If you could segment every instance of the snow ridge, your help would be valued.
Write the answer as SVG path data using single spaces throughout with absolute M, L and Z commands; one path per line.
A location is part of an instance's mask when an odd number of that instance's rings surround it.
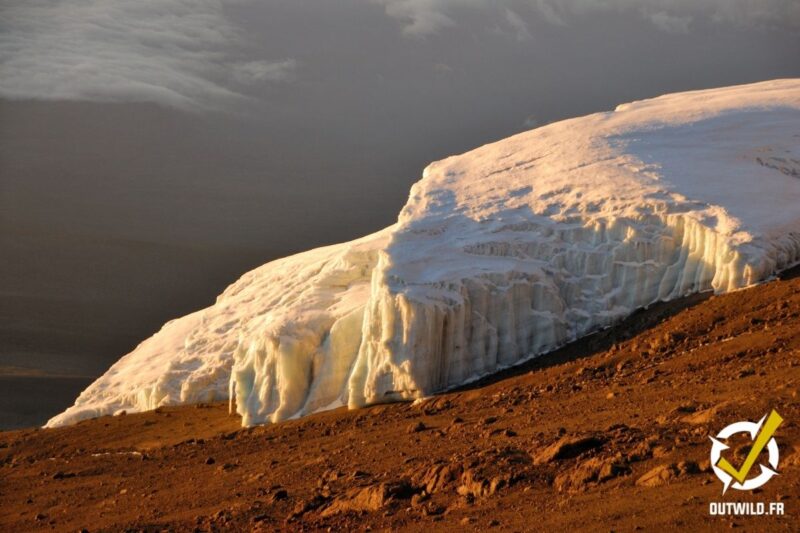
M 228 399 L 247 425 L 283 420 L 342 405 L 357 407 L 379 402 L 412 399 L 453 387 L 547 352 L 598 329 L 615 324 L 639 307 L 701 291 L 726 292 L 757 283 L 800 261 L 800 177 L 800 80 L 778 80 L 749 85 L 676 94 L 620 106 L 615 110 L 552 124 L 428 165 L 393 227 L 352 242 L 323 248 L 269 263 L 241 277 L 209 308 L 171 322 L 119 362 L 80 395 L 74 406 L 47 423 L 56 426 L 120 410 L 146 410 L 160 405 Z

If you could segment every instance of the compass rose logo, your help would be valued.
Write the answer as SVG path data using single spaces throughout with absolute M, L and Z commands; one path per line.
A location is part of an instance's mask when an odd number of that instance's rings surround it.
M 710 437 L 712 444 L 710 455 L 710 461 L 714 472 L 723 484 L 723 494 L 731 487 L 737 490 L 752 490 L 763 485 L 778 473 L 779 449 L 773 435 L 784 419 L 773 409 L 769 415 L 756 422 L 742 421 L 731 424 L 724 428 L 714 437 Z M 721 453 L 730 447 L 718 439 L 725 440 L 738 433 L 747 433 L 754 442 L 744 462 L 739 468 L 734 467 Z M 749 475 L 764 448 L 768 453 L 768 466 L 759 463 L 760 473 L 756 476 L 748 479 Z

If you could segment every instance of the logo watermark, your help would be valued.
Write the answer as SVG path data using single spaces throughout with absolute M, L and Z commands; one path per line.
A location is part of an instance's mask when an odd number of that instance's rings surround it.
M 762 486 L 778 474 L 779 450 L 774 434 L 783 421 L 782 417 L 773 409 L 770 413 L 757 422 L 742 421 L 731 424 L 724 428 L 715 436 L 710 438 L 711 442 L 710 461 L 713 471 L 723 485 L 722 490 L 723 495 L 731 488 L 742 491 L 751 491 Z M 748 515 L 756 516 L 763 515 L 784 515 L 784 502 L 710 502 L 709 507 L 709 514 L 718 516 L 731 515 L 737 516 Z M 740 433 L 748 434 L 753 443 L 743 463 L 737 468 L 722 455 L 730 447 L 722 441 Z M 763 450 L 767 451 L 767 464 L 758 464 L 758 470 L 754 468 Z M 753 471 L 758 473 L 752 476 Z
M 768 515 L 784 515 L 784 502 L 711 502 L 709 505 L 709 515 L 723 516 L 727 515 L 736 516 L 744 516 L 749 515 L 753 516 Z

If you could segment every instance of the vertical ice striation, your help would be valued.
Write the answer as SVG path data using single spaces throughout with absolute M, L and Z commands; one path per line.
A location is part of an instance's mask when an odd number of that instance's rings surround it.
M 214 306 L 170 323 L 111 368 L 81 395 L 74 406 L 48 423 L 53 426 L 124 409 L 141 410 L 163 405 L 228 398 L 246 425 L 278 421 L 341 405 L 356 407 L 378 402 L 417 398 L 458 385 L 537 356 L 598 329 L 613 325 L 639 307 L 701 291 L 726 292 L 757 283 L 800 261 L 800 80 L 780 80 L 750 85 L 676 94 L 619 106 L 616 110 L 552 124 L 431 164 L 413 187 L 396 224 L 372 236 L 275 261 L 248 273 L 223 293 Z
M 434 282 L 397 277 L 389 263 L 379 263 L 374 274 L 372 294 L 365 310 L 363 336 L 356 366 L 349 383 L 349 406 L 356 407 L 388 400 L 411 399 L 456 386 L 549 351 L 600 328 L 610 326 L 647 304 L 705 290 L 730 291 L 769 277 L 777 268 L 800 261 L 800 237 L 794 240 L 783 261 L 762 260 L 761 254 L 749 258 L 747 250 L 734 250 L 713 231 L 683 216 L 668 216 L 577 226 L 551 232 L 526 226 L 519 238 L 511 233 L 517 230 L 503 230 L 504 241 L 497 241 L 498 233 L 490 232 L 493 240 L 464 247 L 463 264 L 475 265 L 475 272 Z M 546 245 L 525 238 L 537 233 L 550 235 Z

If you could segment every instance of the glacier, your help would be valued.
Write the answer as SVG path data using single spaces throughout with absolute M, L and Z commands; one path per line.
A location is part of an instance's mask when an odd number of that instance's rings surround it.
M 727 292 L 761 282 L 800 262 L 800 80 L 792 79 L 673 94 L 621 105 L 614 110 L 554 123 L 428 165 L 393 226 L 349 243 L 328 246 L 271 262 L 243 275 L 209 307 L 170 322 L 111 367 L 79 396 L 74 405 L 48 422 L 50 428 L 101 415 L 146 410 L 163 405 L 229 400 L 245 426 L 288 419 L 344 405 L 354 408 L 380 402 L 415 399 L 451 388 L 535 357 L 599 329 L 613 325 L 640 307 L 702 291 Z

